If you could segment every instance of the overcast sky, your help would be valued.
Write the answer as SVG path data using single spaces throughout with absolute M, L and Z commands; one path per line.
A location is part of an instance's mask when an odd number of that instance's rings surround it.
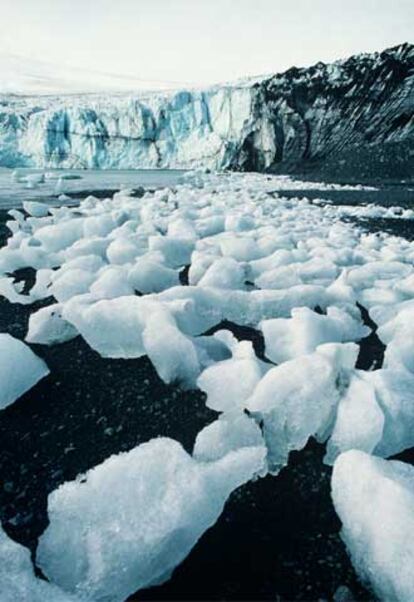
M 406 41 L 414 41 L 414 0 L 152 0 L 1 0 L 0 52 L 17 54 L 54 63 L 131 76 L 145 80 L 159 80 L 171 82 L 203 84 L 284 70 L 292 65 L 303 66 L 322 60 L 326 62 L 358 52 L 379 50 Z

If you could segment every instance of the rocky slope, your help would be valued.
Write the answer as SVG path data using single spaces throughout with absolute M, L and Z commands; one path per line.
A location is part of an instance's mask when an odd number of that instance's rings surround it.
M 131 96 L 77 95 L 35 97 L 0 95 L 0 166 L 16 166 L 110 168 L 185 167 L 200 165 L 217 169 L 292 171 L 315 170 L 329 175 L 407 177 L 414 171 L 414 46 L 405 44 L 379 53 L 359 55 L 328 65 L 321 63 L 309 68 L 293 69 L 266 79 L 212 88 L 205 90 Z

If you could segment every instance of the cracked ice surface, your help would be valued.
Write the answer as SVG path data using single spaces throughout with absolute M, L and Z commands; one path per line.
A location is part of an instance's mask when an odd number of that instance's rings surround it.
M 87 480 L 66 484 L 49 497 L 50 526 L 42 538 L 39 561 L 53 581 L 68 590 L 100 600 L 120 575 L 140 575 L 117 585 L 126 594 L 167 577 L 216 518 L 232 489 L 254 476 L 281 471 L 291 451 L 302 449 L 311 435 L 327 445 L 326 461 L 332 463 L 343 452 L 354 448 L 386 457 L 414 445 L 414 362 L 413 357 L 414 243 L 384 234 L 368 234 L 340 218 L 351 214 L 351 209 L 275 194 L 287 183 L 283 178 L 251 174 L 203 174 L 195 171 L 174 188 L 148 192 L 139 200 L 125 189 L 104 201 L 89 196 L 76 207 L 49 208 L 47 215 L 38 207 L 28 206 L 31 216 L 12 209 L 8 223 L 12 235 L 0 252 L 0 293 L 12 302 L 28 304 L 52 297 L 52 304 L 31 314 L 26 342 L 54 345 L 79 335 L 104 358 L 137 358 L 147 354 L 162 380 L 205 391 L 207 405 L 221 415 L 198 435 L 192 458 L 173 443 L 152 441 L 125 455 L 116 456 L 88 473 Z M 130 495 L 139 495 L 123 485 L 122 473 L 134 469 L 133 459 L 150 455 L 154 475 L 165 469 L 157 464 L 156 455 L 165 451 L 185 471 L 192 472 L 207 514 L 192 522 L 184 485 L 170 475 L 175 508 L 161 506 L 165 516 L 164 532 L 151 522 L 141 534 L 136 554 L 129 555 L 128 533 L 138 527 L 134 508 L 121 507 Z M 359 306 L 364 307 L 378 327 L 378 336 L 387 346 L 383 368 L 368 372 L 357 369 L 358 343 L 372 331 L 363 323 Z M 210 500 L 204 476 L 232 459 L 239 458 L 242 477 L 226 489 L 215 488 Z M 263 332 L 266 358 L 259 359 L 249 341 L 237 342 L 231 333 L 216 326 L 226 321 Z M 36 271 L 36 283 L 28 293 L 12 277 L 16 270 L 29 267 Z M 120 496 L 114 518 L 94 509 L 105 507 L 105 491 L 119 488 Z M 164 493 L 149 486 L 137 487 L 142 504 L 162 504 Z M 353 217 L 383 216 L 382 207 L 352 207 Z M 91 507 L 92 540 L 83 527 L 85 498 Z M 171 554 L 175 530 L 181 528 L 177 556 Z M 72 567 L 75 548 L 82 556 L 82 566 Z M 409 220 L 413 215 L 393 207 L 393 214 Z M 99 552 L 101 566 L 93 566 L 94 550 Z M 62 544 L 70 530 L 72 545 Z

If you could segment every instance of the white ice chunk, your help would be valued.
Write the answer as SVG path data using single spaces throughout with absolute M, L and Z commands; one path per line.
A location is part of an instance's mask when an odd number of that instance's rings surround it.
M 129 595 L 142 588 L 161 583 L 167 580 L 176 566 L 184 559 L 204 532 L 216 522 L 230 493 L 263 469 L 264 447 L 248 447 L 231 452 L 216 462 L 199 463 L 186 453 L 180 444 L 170 439 L 158 438 L 141 445 L 129 452 L 113 456 L 75 481 L 66 483 L 49 496 L 48 509 L 50 524 L 40 539 L 36 560 L 46 575 L 65 590 L 85 596 L 89 600 L 106 600 L 110 602 L 123 602 Z
M 368 262 L 361 266 L 356 267 L 349 270 L 347 279 L 349 284 L 356 289 L 364 289 L 374 287 L 377 280 L 400 279 L 407 277 L 412 271 L 412 267 L 410 265 L 400 262 L 394 261 L 378 261 L 374 262 Z
M 177 321 L 181 330 L 187 334 L 198 335 L 226 319 L 241 325 L 251 326 L 258 324 L 261 320 L 272 317 L 288 317 L 294 307 L 300 305 L 314 307 L 318 305 L 322 308 L 326 307 L 326 290 L 321 286 L 303 285 L 284 291 L 254 291 L 250 292 L 234 290 L 221 291 L 220 289 L 194 286 L 176 287 L 164 291 L 158 295 L 158 299 L 163 301 L 184 300 L 192 300 L 192 305 L 187 307 L 188 311 L 180 316 Z
M 79 257 L 92 255 L 96 255 L 102 258 L 106 258 L 106 252 L 107 248 L 110 243 L 109 239 L 101 237 L 93 237 L 91 238 L 78 240 L 69 248 L 65 250 L 65 255 L 66 259 L 73 259 Z
M 410 274 L 410 275 L 403 279 L 396 282 L 395 287 L 396 290 L 401 293 L 408 298 L 414 298 L 414 274 Z
M 33 303 L 35 299 L 28 295 L 24 295 L 19 292 L 19 288 L 21 291 L 20 283 L 14 283 L 13 278 L 4 277 L 0 277 L 0 297 L 4 297 L 11 303 L 17 303 L 23 305 L 27 305 Z
M 91 285 L 95 280 L 95 275 L 91 272 L 90 272 L 83 269 L 75 268 L 56 272 L 52 278 L 52 283 L 49 289 L 49 293 L 54 296 L 58 302 L 64 302 L 76 295 L 88 292 Z
M 50 296 L 50 292 L 49 288 L 54 271 L 48 268 L 46 268 L 37 270 L 36 275 L 36 280 L 34 285 L 31 289 L 29 294 L 33 300 L 37 300 L 44 299 Z
M 224 342 L 220 340 L 214 335 L 212 336 L 206 336 L 190 337 L 196 349 L 201 370 L 203 370 L 217 362 L 231 358 L 231 353 L 228 347 Z
M 341 455 L 335 463 L 332 480 L 332 496 L 336 510 L 342 523 L 341 535 L 347 546 L 355 569 L 363 581 L 370 585 L 379 599 L 386 601 L 411 602 L 414 598 L 414 468 L 401 462 L 384 460 L 370 456 L 363 452 L 352 450 Z
M 108 235 L 117 225 L 114 220 L 112 216 L 108 214 L 101 215 L 88 217 L 83 220 L 83 233 L 85 238 L 98 237 L 104 237 Z
M 27 345 L 8 334 L 0 333 L 0 409 L 3 409 L 15 401 L 44 377 L 49 374 L 49 370 L 44 361 L 35 355 Z
M 146 319 L 143 334 L 143 341 L 146 352 L 162 380 L 167 383 L 176 382 L 187 388 L 195 387 L 196 380 L 201 370 L 198 353 L 191 339 L 179 330 L 173 317 L 170 313 L 160 306 L 159 310 L 153 312 Z
M 352 286 L 348 283 L 347 274 L 347 270 L 343 269 L 341 273 L 334 282 L 331 283 L 327 289 L 327 292 L 333 303 L 340 304 L 355 304 L 356 300 L 356 294 Z
M 179 302 L 163 305 L 156 299 L 147 297 L 127 296 L 97 301 L 92 294 L 75 297 L 65 303 L 62 314 L 63 319 L 71 323 L 91 347 L 103 357 L 120 358 L 138 358 L 147 354 L 153 363 L 160 377 L 166 382 L 177 381 L 187 387 L 192 387 L 203 366 L 199 352 L 191 338 L 182 333 L 176 324 L 173 310 L 185 313 L 188 303 Z
M 49 213 L 49 209 L 47 204 L 39 202 L 31 201 L 24 201 L 23 206 L 24 210 L 31 216 L 38 218 L 46 217 Z
M 286 266 L 282 266 L 265 272 L 259 275 L 255 280 L 255 285 L 260 288 L 265 289 L 269 289 L 280 290 L 303 284 L 303 282 L 299 274 L 295 265 L 290 265 Z
M 208 253 L 202 252 L 195 250 L 192 255 L 191 260 L 191 264 L 189 270 L 188 276 L 190 285 L 197 285 L 200 280 L 209 268 L 220 256 L 212 253 Z
M 362 291 L 359 296 L 359 301 L 362 306 L 369 310 L 372 306 L 381 305 L 394 305 L 399 303 L 403 299 L 403 295 L 396 290 L 380 286 L 376 287 L 368 288 Z
M 398 370 L 405 369 L 414 375 L 414 330 L 408 323 L 406 330 L 401 329 L 388 342 L 384 355 L 383 367 L 392 370 Z M 380 339 L 384 341 L 385 335 L 384 337 L 385 330 L 380 329 Z
M 78 218 L 76 219 L 70 219 L 50 225 L 39 228 L 36 232 L 36 239 L 40 241 L 45 250 L 51 252 L 57 252 L 69 247 L 82 237 L 83 229 L 83 220 Z
M 81 599 L 63 591 L 56 586 L 35 576 L 30 556 L 30 551 L 26 548 L 10 539 L 0 527 L 0 598 L 2 602 L 81 602 Z
M 27 335 L 25 340 L 30 343 L 35 343 L 39 344 L 52 345 L 65 342 L 74 338 L 78 334 L 74 326 L 62 318 L 62 304 L 54 304 L 40 309 L 36 312 L 30 315 Z
M 325 459 L 326 463 L 332 463 L 340 453 L 352 449 L 358 449 L 369 453 L 373 452 L 382 438 L 385 420 L 383 411 L 377 401 L 375 390 L 372 382 L 364 378 L 364 373 L 358 372 L 353 375 L 348 389 L 340 401 L 333 431 L 327 446 L 327 453 Z
M 137 358 L 146 354 L 142 340 L 142 333 L 144 326 L 143 319 L 145 312 L 149 310 L 148 301 L 136 296 L 124 297 L 98 301 L 91 295 L 84 295 L 73 298 L 63 306 L 62 318 L 71 323 L 91 347 L 103 357 L 122 358 Z
M 207 217 L 203 219 L 198 220 L 196 227 L 197 227 L 197 232 L 200 237 L 206 237 L 216 235 L 224 230 L 224 224 L 225 218 L 221 215 L 214 215 L 216 216 Z
M 62 273 L 68 270 L 75 269 L 79 269 L 95 273 L 99 271 L 103 267 L 106 265 L 103 260 L 101 256 L 94 254 L 88 255 L 82 255 L 71 259 L 67 259 L 64 264 L 60 268 L 59 273 Z
M 255 447 L 266 446 L 259 427 L 254 420 L 242 413 L 237 413 L 234 415 L 224 415 L 200 431 L 197 436 L 194 446 L 193 457 L 199 461 L 208 462 L 217 460 L 223 457 L 228 453 L 246 447 Z
M 8 273 L 12 273 L 17 270 L 21 268 L 26 267 L 24 258 L 20 249 L 17 249 L 4 247 L 0 249 L 0 274 Z
M 159 251 L 164 255 L 167 267 L 178 268 L 190 264 L 191 260 L 191 255 L 194 248 L 194 242 L 192 239 L 184 238 L 178 238 L 159 236 L 151 236 L 148 241 L 149 251 Z
M 344 310 L 333 306 L 327 309 L 327 315 L 321 315 L 305 307 L 292 309 L 291 318 L 286 319 L 280 318 L 261 322 L 260 327 L 265 339 L 265 352 L 267 357 L 275 363 L 280 363 L 298 356 L 310 353 L 316 349 L 320 344 L 331 342 L 347 342 L 361 339 L 369 333 L 369 329 L 353 318 Z
M 179 275 L 177 271 L 167 267 L 155 260 L 149 255 L 148 258 L 144 256 L 140 258 L 128 272 L 128 282 L 134 290 L 143 294 L 152 293 L 157 293 L 169 288 L 179 285 Z
M 142 253 L 140 247 L 132 237 L 127 238 L 117 238 L 111 242 L 107 250 L 107 256 L 110 263 L 120 265 L 133 262 L 137 256 Z
M 190 220 L 182 218 L 178 218 L 173 220 L 169 223 L 167 232 L 167 236 L 180 239 L 186 239 L 195 240 L 197 236 L 193 223 Z
M 231 235 L 227 238 L 225 238 L 220 242 L 220 246 L 223 256 L 231 257 L 240 262 L 255 260 L 261 255 L 255 240 L 247 236 L 241 236 Z
M 90 285 L 90 292 L 98 299 L 110 299 L 118 297 L 133 295 L 135 291 L 129 282 L 128 277 L 128 272 L 126 268 L 122 266 L 114 266 L 116 265 L 103 268 L 94 282 Z
M 225 219 L 225 229 L 228 231 L 235 231 L 240 232 L 250 230 L 255 227 L 255 220 L 251 215 L 247 214 L 228 214 Z
M 250 262 L 251 276 L 254 280 L 262 274 L 266 273 L 281 267 L 288 266 L 293 263 L 307 260 L 308 256 L 306 252 L 307 251 L 294 249 L 295 250 L 282 249 L 278 249 L 266 257 L 255 260 Z
M 382 438 L 375 449 L 375 454 L 385 457 L 393 455 L 414 446 L 414 375 L 404 370 L 397 370 L 383 369 L 367 373 L 364 378 L 369 380 L 374 385 L 378 402 L 384 414 L 385 421 Z
M 404 368 L 414 374 L 414 353 L 413 349 L 414 337 L 414 307 L 412 302 L 406 302 L 394 308 L 395 316 L 390 316 L 391 319 L 387 320 L 378 329 L 378 336 L 387 346 L 385 351 L 384 360 L 384 368 L 397 370 Z
M 234 345 L 232 358 L 215 364 L 203 371 L 197 381 L 198 387 L 207 393 L 206 405 L 210 408 L 218 411 L 225 412 L 237 409 L 242 409 L 267 369 L 267 365 L 256 358 L 251 342 L 243 341 Z
M 224 257 L 216 260 L 209 266 L 202 278 L 198 281 L 198 286 L 207 287 L 215 287 L 223 289 L 241 289 L 245 288 L 245 271 L 240 263 L 230 257 Z
M 330 434 L 337 404 L 349 381 L 349 375 L 355 364 L 359 348 L 351 342 L 346 344 L 327 344 L 319 346 L 315 352 L 283 363 L 269 370 L 258 384 L 246 405 L 247 409 L 252 412 L 257 421 L 263 422 L 263 432 L 269 452 L 268 457 L 270 470 L 275 473 L 286 464 L 290 451 L 302 449 L 306 444 L 310 436 L 315 436 L 320 440 L 324 440 Z

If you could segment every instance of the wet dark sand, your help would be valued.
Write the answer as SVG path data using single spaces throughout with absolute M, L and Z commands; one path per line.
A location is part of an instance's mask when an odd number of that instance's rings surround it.
M 11 537 L 35 550 L 37 539 L 47 525 L 47 495 L 60 484 L 75 477 L 114 453 L 131 449 L 140 443 L 160 435 L 176 438 L 190 452 L 198 430 L 215 419 L 216 413 L 205 407 L 203 394 L 198 391 L 185 392 L 161 382 L 147 358 L 136 360 L 109 360 L 101 358 L 78 337 L 72 341 L 52 347 L 33 345 L 32 349 L 48 363 L 51 374 L 0 414 L 0 472 L 2 483 L 0 490 L 0 514 L 3 526 Z M 339 535 L 340 523 L 334 511 L 330 496 L 330 468 L 322 463 L 324 447 L 311 440 L 305 450 L 291 454 L 290 464 L 276 477 L 268 477 L 245 485 L 231 496 L 220 519 L 202 538 L 166 584 L 139 592 L 132 600 L 331 600 L 340 585 L 348 586 L 357 600 L 371 600 L 371 596 L 358 581 Z M 29 314 L 39 306 L 19 306 L 0 299 L 0 330 L 21 339 L 25 336 Z M 384 349 L 372 334 L 362 344 L 358 367 L 366 369 L 374 363 L 379 367 Z M 254 331 L 229 325 L 240 338 L 252 339 L 260 353 L 262 342 Z M 413 463 L 413 451 L 409 450 L 399 456 Z M 0 243 L 8 235 L 0 226 Z M 30 270 L 19 277 L 30 278 Z

